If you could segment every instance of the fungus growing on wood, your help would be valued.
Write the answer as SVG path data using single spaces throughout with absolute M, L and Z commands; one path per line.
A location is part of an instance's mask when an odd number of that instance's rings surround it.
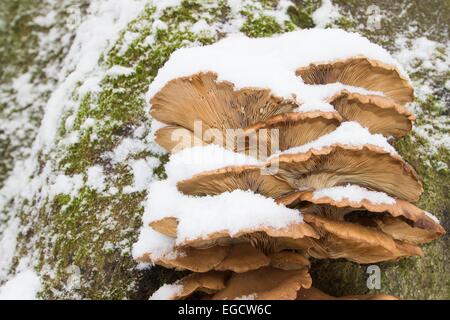
M 362 94 L 343 90 L 338 94 L 330 98 L 329 101 L 342 116 L 345 120 L 355 121 L 368 128 L 371 133 L 379 133 L 387 137 L 392 136 L 398 138 L 403 136 L 409 132 L 412 128 L 413 121 L 415 120 L 415 116 L 410 113 L 405 107 L 395 103 L 392 99 L 382 96 Z
M 152 116 L 166 125 L 156 132 L 156 142 L 173 153 L 166 165 L 167 180 L 152 183 L 145 207 L 144 223 L 134 256 L 138 261 L 154 263 L 170 268 L 197 272 L 169 286 L 163 286 L 154 296 L 170 298 L 231 299 L 395 299 L 384 295 L 333 297 L 311 287 L 308 258 L 329 259 L 344 258 L 359 263 L 373 263 L 423 254 L 418 245 L 436 238 L 446 232 L 433 217 L 409 203 L 418 199 L 423 189 L 416 172 L 397 153 L 385 137 L 399 138 L 410 131 L 414 118 L 403 106 L 413 100 L 413 89 L 402 69 L 382 48 L 357 35 L 335 30 L 307 30 L 266 39 L 235 38 L 221 41 L 214 45 L 177 51 L 159 72 L 148 90 Z M 236 130 L 231 145 L 227 134 L 229 129 Z M 292 46 L 292 43 L 308 43 L 308 46 Z M 319 39 L 322 45 L 312 45 Z
M 302 78 L 305 83 L 313 85 L 334 83 L 338 82 L 356 87 L 361 87 L 373 91 L 379 91 L 399 104 L 402 105 L 413 101 L 414 97 L 414 92 L 412 87 L 408 80 L 402 76 L 395 66 L 389 65 L 382 62 L 362 57 L 355 57 L 343 60 L 339 59 L 334 61 L 319 63 L 313 63 L 308 66 L 297 69 L 296 74 Z

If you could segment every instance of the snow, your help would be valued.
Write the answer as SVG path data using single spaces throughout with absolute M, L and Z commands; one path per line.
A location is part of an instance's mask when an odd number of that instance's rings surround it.
M 4 284 L 0 288 L 0 300 L 36 300 L 36 294 L 40 291 L 41 287 L 41 283 L 40 279 L 34 270 L 28 269 L 20 272 L 10 279 Z
M 351 33 L 338 29 L 309 29 L 282 34 L 271 38 L 249 38 L 243 35 L 231 35 L 209 46 L 186 48 L 182 48 L 173 53 L 169 60 L 159 71 L 157 76 L 151 84 L 147 94 L 148 99 L 152 98 L 169 81 L 175 78 L 192 75 L 199 72 L 211 71 L 217 73 L 219 81 L 231 81 L 237 89 L 249 87 L 270 88 L 274 95 L 289 99 L 295 98 L 298 103 L 303 103 L 322 100 L 324 94 L 322 90 L 313 90 L 315 86 L 305 85 L 300 78 L 295 75 L 295 71 L 301 67 L 307 66 L 311 63 L 329 62 L 338 59 L 344 59 L 356 56 L 362 56 L 396 66 L 403 77 L 408 78 L 402 68 L 390 55 L 386 50 L 355 33 Z
M 98 165 L 96 165 L 89 168 L 88 167 L 87 174 L 87 186 L 94 190 L 98 192 L 102 192 L 106 188 L 105 183 L 105 177 L 104 172 L 102 166 Z
M 328 25 L 337 20 L 341 15 L 340 15 L 337 7 L 333 5 L 331 0 L 322 0 L 322 4 L 321 5 L 317 10 L 313 12 L 312 17 L 313 20 L 317 28 L 324 28 Z
M 59 194 L 67 194 L 73 197 L 83 185 L 83 176 L 78 174 L 73 176 L 68 176 L 63 174 L 59 174 L 54 180 L 54 181 L 49 187 L 49 198 L 52 199 Z
M 119 35 L 121 30 L 127 25 L 129 21 L 142 11 L 146 1 L 136 0 L 122 1 L 109 0 L 105 1 L 98 1 L 92 2 L 88 10 L 89 17 L 81 23 L 77 30 L 73 45 L 66 58 L 64 69 L 74 69 L 51 95 L 44 110 L 44 115 L 39 132 L 37 141 L 39 146 L 44 146 L 47 152 L 55 138 L 60 121 L 59 120 L 67 107 L 71 102 L 73 89 L 80 81 L 82 85 L 93 78 L 97 79 L 106 72 L 101 70 L 98 63 L 102 53 L 115 42 Z
M 133 178 L 133 185 L 125 187 L 124 190 L 125 193 L 138 192 L 145 191 L 149 186 L 149 185 L 154 179 L 153 171 L 160 163 L 159 159 L 154 157 L 147 157 L 149 158 L 134 160 L 130 161 L 130 165 L 132 170 Z
M 171 155 L 169 161 L 165 166 L 166 175 L 175 181 L 180 181 L 191 177 L 199 173 L 222 168 L 227 166 L 256 165 L 261 163 L 255 158 L 240 153 L 236 153 L 216 145 L 208 145 L 206 146 L 199 146 L 183 150 Z
M 227 231 L 231 236 L 244 229 L 252 229 L 262 227 L 271 227 L 277 229 L 283 228 L 294 223 L 302 223 L 302 217 L 297 210 L 290 209 L 282 205 L 277 204 L 274 199 L 265 197 L 250 191 L 236 190 L 213 196 L 196 197 L 184 195 L 178 191 L 174 182 L 169 180 L 152 182 L 145 207 L 143 221 L 145 226 L 151 222 L 167 217 L 174 217 L 178 219 L 178 225 L 176 243 L 180 244 L 187 240 L 207 237 L 209 234 L 220 231 Z
M 155 231 L 146 225 L 144 224 L 140 231 L 138 241 L 133 244 L 132 253 L 133 258 L 136 259 L 144 255 L 148 253 L 151 260 L 156 260 L 161 257 L 174 256 L 174 251 L 175 239 L 164 235 Z
M 112 152 L 108 154 L 113 164 L 121 163 L 128 159 L 130 155 L 136 154 L 147 150 L 147 145 L 140 139 L 124 138 L 121 142 Z
M 255 294 L 244 295 L 236 298 L 233 300 L 256 300 L 257 296 L 256 292 Z
M 112 78 L 116 78 L 123 75 L 126 76 L 128 76 L 134 73 L 134 70 L 131 68 L 116 65 L 112 67 L 106 72 L 106 75 L 112 77 Z
M 329 197 L 335 201 L 341 201 L 345 199 L 350 201 L 359 203 L 364 200 L 366 200 L 376 205 L 385 204 L 389 205 L 393 205 L 397 202 L 395 199 L 382 192 L 372 191 L 362 187 L 355 185 L 351 185 L 349 184 L 345 186 L 339 186 L 321 189 L 314 191 L 313 196 L 313 200 L 317 200 L 324 197 Z
M 312 149 L 316 149 L 316 150 L 338 144 L 354 147 L 363 148 L 361 147 L 367 144 L 378 147 L 393 155 L 397 155 L 396 150 L 388 143 L 386 138 L 380 134 L 371 134 L 367 128 L 363 128 L 359 123 L 352 121 L 344 122 L 335 130 L 330 133 L 302 146 L 294 147 L 273 155 L 268 159 L 272 159 L 279 156 L 279 155 L 286 154 L 305 153 Z
M 435 222 L 438 224 L 440 224 L 440 220 L 434 215 L 431 213 L 427 211 L 424 211 L 425 215 L 430 218 Z
M 162 286 L 156 291 L 153 294 L 149 299 L 150 300 L 171 300 L 178 295 L 183 291 L 183 286 L 175 283 L 176 284 L 165 284 Z

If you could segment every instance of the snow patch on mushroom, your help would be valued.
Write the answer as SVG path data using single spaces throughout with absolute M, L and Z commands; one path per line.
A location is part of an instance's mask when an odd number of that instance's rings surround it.
M 343 122 L 336 130 L 313 141 L 304 145 L 292 148 L 271 156 L 271 159 L 283 154 L 305 153 L 312 149 L 316 149 L 316 150 L 338 144 L 356 147 L 362 147 L 365 145 L 372 145 L 380 148 L 393 155 L 397 155 L 396 150 L 388 143 L 386 138 L 380 134 L 371 134 L 368 129 L 362 127 L 359 123 L 351 121 Z
M 180 295 L 183 290 L 183 286 L 175 283 L 176 284 L 166 284 L 162 286 L 157 290 L 153 293 L 153 295 L 148 299 L 151 300 L 171 300 L 175 297 L 179 295 Z
M 176 244 L 192 239 L 203 238 L 212 233 L 222 231 L 226 231 L 233 235 L 244 229 L 251 229 L 264 226 L 279 229 L 288 226 L 293 223 L 302 223 L 302 215 L 297 211 L 278 204 L 271 198 L 267 198 L 251 191 L 236 190 L 213 196 L 195 197 L 181 194 L 177 189 L 175 183 L 169 180 L 153 182 L 146 202 L 143 220 L 145 226 L 154 221 L 167 217 L 174 217 L 178 219 L 177 237 Z
M 242 154 L 233 152 L 216 145 L 208 145 L 206 146 L 199 146 L 183 150 L 170 156 L 170 159 L 165 168 L 167 174 L 170 179 L 176 181 L 180 181 L 191 177 L 201 172 L 213 170 L 228 166 L 249 165 L 257 165 L 261 163 L 256 158 Z
M 362 187 L 355 185 L 349 185 L 343 186 L 338 186 L 329 188 L 325 188 L 314 191 L 313 195 L 313 199 L 317 200 L 324 197 L 329 197 L 335 201 L 341 201 L 344 199 L 354 202 L 360 202 L 366 200 L 374 204 L 387 204 L 392 205 L 396 203 L 395 199 L 382 192 L 372 191 Z

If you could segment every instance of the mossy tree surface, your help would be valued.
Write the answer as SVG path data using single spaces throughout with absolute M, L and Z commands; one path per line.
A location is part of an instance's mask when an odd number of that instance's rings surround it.
M 32 249 L 37 251 L 37 268 L 43 280 L 42 298 L 145 298 L 164 282 L 170 282 L 179 277 L 179 273 L 156 267 L 139 271 L 131 256 L 131 247 L 138 234 L 146 191 L 127 192 L 127 187 L 133 184 L 133 175 L 129 162 L 137 160 L 145 160 L 152 164 L 154 179 L 164 178 L 164 165 L 168 156 L 154 148 L 140 150 L 119 163 L 112 161 L 110 156 L 127 138 L 151 143 L 151 123 L 145 98 L 145 93 L 149 84 L 173 51 L 181 47 L 210 44 L 224 36 L 227 24 L 232 24 L 237 14 L 242 22 L 238 29 L 251 37 L 268 36 L 300 28 L 314 27 L 313 12 L 320 6 L 320 1 L 293 1 L 294 5 L 288 8 L 283 21 L 276 20 L 271 13 L 277 10 L 277 1 L 244 1 L 241 11 L 234 14 L 226 1 L 191 1 L 183 0 L 180 6 L 167 8 L 159 13 L 153 5 L 147 5 L 143 12 L 123 30 L 116 44 L 97 62 L 106 70 L 118 65 L 130 69 L 130 73 L 118 75 L 105 75 L 99 84 L 100 91 L 81 94 L 77 87 L 72 91 L 77 106 L 64 113 L 59 126 L 58 142 L 51 154 L 42 156 L 39 163 L 53 162 L 55 170 L 67 176 L 80 176 L 84 183 L 75 195 L 61 194 L 42 200 L 22 203 L 19 216 L 27 231 L 20 234 L 16 263 Z M 424 247 L 426 257 L 405 259 L 396 264 L 382 264 L 382 291 L 408 298 L 449 298 L 448 237 L 444 237 L 438 241 Z M 449 151 L 443 146 L 429 153 L 431 141 L 415 132 L 395 144 L 399 151 L 416 169 L 423 178 L 425 191 L 419 205 L 437 215 L 448 231 L 449 191 Z M 395 52 L 394 40 L 398 33 L 405 34 L 411 21 L 417 21 L 420 26 L 419 31 L 437 41 L 446 41 L 445 24 L 436 23 L 432 32 L 422 24 L 423 13 L 421 1 L 413 1 L 408 10 L 408 17 L 383 23 L 390 24 L 374 31 L 365 28 L 367 8 L 372 2 L 334 1 L 339 5 L 341 16 L 333 25 L 361 32 Z M 343 261 L 314 261 L 313 275 L 316 285 L 331 295 L 367 293 L 365 267 Z M 418 126 L 433 130 L 433 135 L 446 134 L 436 120 L 448 117 L 443 86 L 446 80 L 440 73 L 432 81 L 432 92 L 418 101 Z M 107 187 L 115 192 L 100 192 L 86 186 L 87 172 L 92 166 L 101 166 L 105 173 Z M 18 27 L 1 37 L 2 45 L 6 43 L 15 48 L 22 47 L 21 37 L 34 41 L 28 25 L 20 27 L 21 18 L 16 19 Z M 12 58 L 9 53 L 1 52 L 0 61 L 9 60 L 10 66 L 17 66 L 16 73 L 28 71 L 25 61 L 35 62 L 33 49 L 28 49 Z M 19 11 L 31 13 L 25 2 L 5 7 L 5 15 L 21 17 Z M 429 70 L 418 69 L 411 77 L 419 86 L 423 84 Z M 209 30 L 193 31 L 192 25 L 201 19 L 211 26 Z M 79 139 L 68 145 L 62 142 L 75 131 Z M 0 167 L 0 180 L 12 167 L 11 163 Z M 449 21 L 447 9 L 439 12 Z M 80 282 L 74 283 L 74 272 L 80 276 Z M 384 1 L 373 1 L 384 10 Z M 1 83 L 8 83 L 12 79 L 4 76 Z M 38 122 L 40 108 L 34 110 Z M 64 18 L 64 7 L 58 15 Z M 50 59 L 59 60 L 57 53 Z M 86 125 L 93 120 L 94 126 Z M 4 109 L 9 110 L 10 102 Z

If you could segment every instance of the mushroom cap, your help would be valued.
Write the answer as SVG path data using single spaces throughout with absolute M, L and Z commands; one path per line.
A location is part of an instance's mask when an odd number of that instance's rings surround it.
M 168 285 L 174 287 L 174 286 L 178 287 L 172 295 L 164 298 L 167 298 L 171 300 L 178 300 L 185 299 L 190 297 L 194 294 L 198 292 L 206 294 L 212 294 L 225 288 L 225 284 L 227 277 L 227 273 L 223 272 L 210 271 L 205 273 L 194 273 L 187 276 L 177 281 L 172 285 Z M 150 300 L 157 300 L 161 297 L 158 291 L 163 291 L 164 286 L 154 292 Z
M 325 259 L 329 258 L 333 259 L 344 258 L 361 264 L 374 263 L 383 261 L 394 260 L 406 256 L 422 256 L 421 248 L 398 241 L 397 241 L 385 233 L 356 224 L 342 221 L 337 221 L 320 216 L 308 213 L 304 213 L 304 220 L 316 228 L 321 237 L 313 242 L 317 245 L 309 249 L 308 253 L 312 256 L 319 259 Z
M 287 182 L 294 188 L 298 190 L 306 190 L 326 188 L 340 185 L 353 184 L 376 190 L 382 191 L 389 194 L 412 202 L 417 201 L 423 189 L 415 170 L 403 160 L 400 156 L 391 154 L 380 147 L 368 144 L 357 146 L 335 144 L 317 149 L 311 149 L 304 153 L 282 154 L 265 163 L 267 167 L 278 167 L 276 175 Z M 285 191 L 284 195 L 289 194 Z
M 302 202 L 306 202 L 318 205 L 317 212 L 324 209 L 328 212 L 333 212 L 333 218 L 343 221 L 347 214 L 353 211 L 366 210 L 371 213 L 380 213 L 371 218 L 367 217 L 377 225 L 384 232 L 390 235 L 395 239 L 415 244 L 427 243 L 446 233 L 444 228 L 437 222 L 427 215 L 425 211 L 406 201 L 399 199 L 395 199 L 393 204 L 383 203 L 373 203 L 367 199 L 363 199 L 359 201 L 351 200 L 347 198 L 336 200 L 328 196 L 316 197 L 312 191 L 307 191 L 303 192 L 297 192 L 281 198 L 276 201 L 285 205 L 294 206 Z M 326 208 L 329 206 L 337 208 L 335 210 Z M 386 216 L 382 214 L 389 214 L 390 216 Z
M 177 187 L 179 191 L 185 194 L 198 196 L 215 195 L 225 192 L 239 189 L 244 191 L 249 190 L 263 195 L 267 197 L 277 198 L 294 190 L 289 184 L 273 175 L 265 174 L 261 172 L 262 167 L 249 165 L 247 166 L 231 166 L 216 170 L 208 171 L 195 175 L 189 179 L 183 180 L 177 183 Z
M 402 76 L 395 66 L 390 65 L 374 60 L 358 56 L 343 60 L 338 60 L 327 62 L 315 63 L 308 66 L 297 69 L 296 74 L 302 78 L 305 83 L 310 84 L 324 84 L 340 82 L 344 84 L 363 88 L 374 91 L 380 91 L 400 105 L 412 102 L 414 98 L 414 91 L 408 80 Z
M 391 99 L 386 97 L 374 95 L 366 95 L 350 92 L 343 89 L 340 93 L 330 98 L 330 102 L 341 115 L 345 119 L 351 121 L 356 121 L 360 123 L 372 133 L 380 133 L 387 137 L 392 136 L 398 138 L 402 137 L 410 131 L 415 118 L 405 107 L 396 103 Z
M 354 295 L 348 296 L 336 297 L 329 295 L 314 287 L 310 287 L 312 288 L 300 290 L 296 300 L 398 300 L 398 298 L 393 296 L 381 294 Z
M 213 127 L 222 130 L 237 128 L 243 128 L 254 123 L 265 120 L 274 115 L 289 112 L 296 108 L 296 102 L 273 96 L 269 89 L 249 88 L 236 90 L 231 82 L 217 80 L 217 74 L 213 72 L 205 72 L 171 80 L 150 100 L 152 117 L 168 125 L 176 125 L 194 131 L 194 121 L 202 121 L 203 131 Z
M 307 258 L 305 253 L 294 251 L 290 251 L 286 250 L 284 251 L 276 252 L 270 255 L 270 265 L 275 268 L 285 270 L 296 270 L 304 268 L 308 268 L 310 265 L 309 259 Z
M 208 143 L 195 136 L 193 132 L 189 130 L 179 126 L 170 125 L 157 130 L 155 133 L 155 142 L 162 147 L 171 153 L 175 153 L 184 149 L 190 148 L 196 146 L 202 146 Z
M 136 259 L 141 262 L 153 263 L 167 268 L 179 270 L 188 270 L 196 272 L 206 272 L 212 270 L 223 261 L 228 254 L 231 247 L 221 246 L 203 249 L 198 249 L 190 247 L 181 248 L 172 254 L 164 256 L 152 261 L 150 253 L 147 253 Z
M 306 268 L 298 270 L 282 270 L 270 267 L 266 267 L 244 273 L 233 274 L 226 284 L 226 288 L 218 292 L 212 296 L 212 300 L 227 300 L 236 299 L 247 296 L 251 296 L 258 300 L 294 300 L 297 296 L 297 292 L 303 288 L 309 288 L 312 282 L 311 278 Z
M 305 144 L 333 131 L 338 127 L 342 119 L 338 112 L 329 112 L 316 111 L 312 112 L 290 112 L 277 115 L 270 118 L 264 121 L 260 121 L 230 134 L 229 130 L 214 128 L 215 130 L 208 133 L 198 132 L 203 136 L 195 136 L 194 132 L 180 126 L 172 125 L 163 127 L 155 132 L 155 141 L 164 148 L 173 153 L 183 149 L 212 143 L 217 144 L 223 147 L 229 148 L 233 151 L 251 155 L 259 159 L 265 159 L 274 152 Z

